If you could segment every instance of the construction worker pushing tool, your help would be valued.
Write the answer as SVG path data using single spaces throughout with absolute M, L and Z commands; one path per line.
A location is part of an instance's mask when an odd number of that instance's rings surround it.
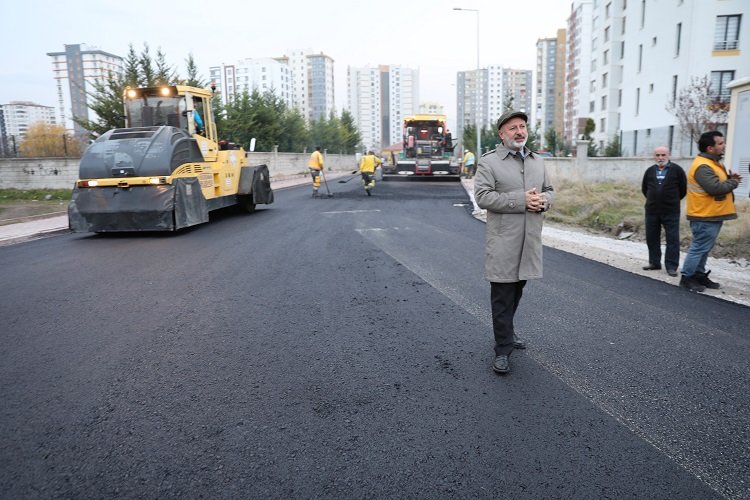
M 369 197 L 371 194 L 371 189 L 375 186 L 374 175 L 376 167 L 382 163 L 381 159 L 379 157 L 375 156 L 373 151 L 370 151 L 360 159 L 359 172 L 361 173 L 365 189 Z
M 324 167 L 324 159 L 321 152 L 321 147 L 317 146 L 315 151 L 311 155 L 308 164 L 313 183 L 313 197 L 317 197 L 320 186 L 320 176 L 321 172 Z

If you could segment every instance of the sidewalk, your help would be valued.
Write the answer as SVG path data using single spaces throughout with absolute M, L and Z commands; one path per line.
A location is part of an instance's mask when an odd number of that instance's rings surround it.
M 663 271 L 643 271 L 641 266 L 646 265 L 648 252 L 645 242 L 621 240 L 592 234 L 582 229 L 546 224 L 542 234 L 544 245 L 578 255 L 593 260 L 636 274 L 678 286 L 679 277 L 670 277 Z M 706 290 L 704 294 L 740 304 L 750 306 L 750 262 L 733 262 L 726 259 L 717 259 L 710 257 L 707 264 L 711 271 L 711 277 L 722 284 L 722 288 L 718 290 Z M 68 228 L 67 213 L 0 226 L 0 246 L 4 246 L 67 232 Z M 309 183 L 310 179 L 308 175 L 295 175 L 271 181 L 274 191 Z M 461 182 L 474 207 L 473 216 L 479 220 L 486 221 L 486 212 L 476 205 L 473 194 L 474 180 L 463 178 Z M 334 191 L 331 181 L 338 178 L 350 176 L 350 172 L 326 172 L 329 187 Z M 682 253 L 681 262 L 686 256 Z

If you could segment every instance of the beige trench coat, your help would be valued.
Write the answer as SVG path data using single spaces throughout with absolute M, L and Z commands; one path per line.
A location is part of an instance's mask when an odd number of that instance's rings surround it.
M 542 257 L 543 253 L 541 235 L 544 214 L 526 211 L 525 192 L 535 186 L 538 193 L 546 193 L 548 210 L 551 205 L 554 195 L 542 158 L 527 150 L 527 156 L 523 161 L 511 155 L 511 151 L 501 144 L 496 150 L 487 153 L 480 158 L 475 178 L 475 198 L 478 206 L 487 210 L 485 258 L 485 277 L 488 281 L 502 283 L 541 278 L 543 273 Z

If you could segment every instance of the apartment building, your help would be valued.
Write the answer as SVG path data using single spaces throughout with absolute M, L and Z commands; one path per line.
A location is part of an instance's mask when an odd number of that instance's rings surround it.
M 570 142 L 582 133 L 585 122 L 590 118 L 595 123 L 592 138 L 595 146 L 601 151 L 617 137 L 621 146 L 621 154 L 629 156 L 650 156 L 656 146 L 667 145 L 675 155 L 695 155 L 696 147 L 669 108 L 677 99 L 681 90 L 697 78 L 708 78 L 711 83 L 711 99 L 718 104 L 729 99 L 728 83 L 732 80 L 750 75 L 750 40 L 745 31 L 750 4 L 745 0 L 674 0 L 666 2 L 651 0 L 574 0 L 568 24 L 568 67 L 565 112 L 565 137 Z
M 225 97 L 226 101 L 230 102 L 246 91 L 251 94 L 255 91 L 262 93 L 271 91 L 287 105 L 292 107 L 292 78 L 289 66 L 285 58 L 245 58 L 234 64 L 223 64 L 209 68 L 209 74 L 211 81 L 215 83 L 221 91 L 220 95 Z
M 30 126 L 39 123 L 54 125 L 56 124 L 55 108 L 50 106 L 44 106 L 30 102 L 22 101 L 12 101 L 8 104 L 0 105 L 0 156 L 16 156 L 19 146 Z
M 555 130 L 562 141 L 564 126 L 564 114 L 566 47 L 566 30 L 559 29 L 555 38 L 546 38 L 537 40 L 537 61 L 534 114 L 532 121 L 539 128 L 540 142 L 542 148 L 549 149 L 545 136 L 549 130 Z
M 121 75 L 123 71 L 123 59 L 119 56 L 91 47 L 81 44 L 65 45 L 64 52 L 51 52 L 47 53 L 52 62 L 54 78 L 56 83 L 58 104 L 57 103 L 58 122 L 65 125 L 66 129 L 73 130 L 76 136 L 86 136 L 88 132 L 73 121 L 73 117 L 79 117 L 83 119 L 96 119 L 89 113 L 88 100 L 88 94 L 96 92 L 93 86 L 96 81 L 104 83 L 111 74 Z
M 402 122 L 405 117 L 417 113 L 419 109 L 419 70 L 396 65 L 380 65 L 376 67 L 348 67 L 347 74 L 348 107 L 362 136 L 362 145 L 364 149 L 378 151 L 385 147 L 402 142 Z
M 262 92 L 271 91 L 289 106 L 298 109 L 307 121 L 328 117 L 335 108 L 334 91 L 334 60 L 324 54 L 301 50 L 291 50 L 288 55 L 272 58 L 246 58 L 234 64 L 222 64 L 209 67 L 209 77 L 220 88 L 226 102 L 230 102 L 245 91 L 251 93 L 255 90 Z
M 495 129 L 497 118 L 509 107 L 532 114 L 532 70 L 527 70 L 507 68 L 497 65 L 491 65 L 486 68 L 461 72 L 457 73 L 457 136 L 462 137 L 466 125 L 474 125 L 478 122 L 480 128 L 486 128 Z M 495 145 L 482 145 L 485 150 Z

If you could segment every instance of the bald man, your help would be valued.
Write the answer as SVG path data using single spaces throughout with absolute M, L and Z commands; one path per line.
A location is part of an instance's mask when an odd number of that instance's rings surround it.
M 654 149 L 655 164 L 648 168 L 644 174 L 642 185 L 642 193 L 646 197 L 645 212 L 645 228 L 649 257 L 649 265 L 643 267 L 644 270 L 661 270 L 661 230 L 663 226 L 665 232 L 666 248 L 664 255 L 664 262 L 667 274 L 676 278 L 679 262 L 680 240 L 679 236 L 680 202 L 686 196 L 687 188 L 687 179 L 684 170 L 678 165 L 670 161 L 670 150 L 664 146 L 660 146 Z

